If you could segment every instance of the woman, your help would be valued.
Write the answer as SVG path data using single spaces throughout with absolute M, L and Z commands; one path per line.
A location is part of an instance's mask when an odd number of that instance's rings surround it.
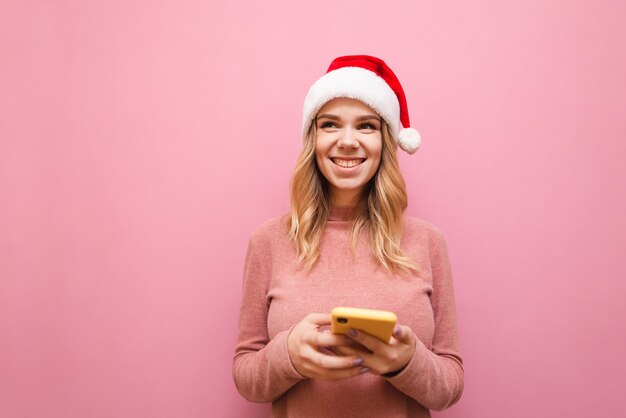
M 305 99 L 303 122 L 304 145 L 291 181 L 291 214 L 267 221 L 251 235 L 245 267 L 238 343 L 233 364 L 233 376 L 239 392 L 250 401 L 272 402 L 272 417 L 428 417 L 430 409 L 442 410 L 459 400 L 463 387 L 463 366 L 459 352 L 453 284 L 444 238 L 439 230 L 425 221 L 403 215 L 408 199 L 396 156 L 397 144 L 411 154 L 421 145 L 418 132 L 410 128 L 405 96 L 397 78 L 382 60 L 368 56 L 348 56 L 335 59 L 326 74 L 314 83 Z M 388 345 L 356 329 L 346 336 L 329 334 L 330 312 L 336 305 L 394 311 L 400 321 Z

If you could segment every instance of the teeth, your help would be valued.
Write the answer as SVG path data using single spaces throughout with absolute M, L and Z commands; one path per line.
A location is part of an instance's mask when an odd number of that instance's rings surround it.
M 361 164 L 362 160 L 361 159 L 353 160 L 346 160 L 335 158 L 333 160 L 335 164 L 345 168 L 350 168 L 358 165 Z

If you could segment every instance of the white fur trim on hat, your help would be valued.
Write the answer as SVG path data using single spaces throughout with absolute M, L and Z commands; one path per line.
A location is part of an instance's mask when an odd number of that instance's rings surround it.
M 399 141 L 399 136 L 401 127 L 400 118 L 400 108 L 397 96 L 385 81 L 375 73 L 360 67 L 344 67 L 329 72 L 317 80 L 311 87 L 304 101 L 302 131 L 305 136 L 312 122 L 323 105 L 334 98 L 350 98 L 362 101 L 378 113 L 388 124 L 394 137 Z

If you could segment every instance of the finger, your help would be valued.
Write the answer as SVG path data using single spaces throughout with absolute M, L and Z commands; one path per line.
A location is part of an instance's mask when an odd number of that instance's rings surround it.
M 341 345 L 344 345 L 351 346 L 357 349 L 358 351 L 363 352 L 371 353 L 369 350 L 362 345 L 350 338 L 344 334 L 335 334 L 333 335 L 338 335 L 342 337 L 344 342 L 345 343 Z M 326 329 L 324 330 L 320 330 L 320 332 L 322 332 L 326 334 L 330 334 L 332 333 L 330 329 Z
M 374 337 L 362 331 L 351 328 L 348 332 L 347 336 L 351 339 L 359 343 L 369 350 L 375 352 L 388 345 Z
M 319 347 L 318 350 L 320 352 L 327 355 L 339 355 L 333 351 L 332 347 Z
M 332 353 L 337 356 L 351 356 L 353 355 L 358 357 L 362 354 L 369 353 L 369 351 L 358 343 L 354 343 L 350 345 L 340 345 L 329 347 L 323 347 Z M 361 346 L 361 349 L 357 348 Z
M 331 334 L 320 332 L 308 332 L 303 336 L 303 340 L 307 343 L 311 345 L 318 346 L 339 346 L 348 345 L 352 342 L 345 336 L 341 335 Z
M 339 356 L 345 356 L 345 354 L 340 350 L 341 346 L 337 346 L 335 347 L 326 347 L 326 350 L 334 355 Z
M 352 347 L 346 346 L 339 346 L 337 347 L 333 347 L 332 350 L 336 355 L 345 356 L 350 356 L 361 357 L 361 358 L 370 353 L 360 350 L 356 349 Z
M 346 369 L 361 365 L 364 360 L 357 356 L 337 356 L 324 354 L 316 350 L 314 350 L 308 354 L 309 362 L 320 368 L 327 369 Z
M 306 316 L 306 319 L 311 323 L 320 326 L 325 325 L 329 325 L 331 322 L 331 317 L 330 313 L 311 313 Z
M 393 337 L 400 342 L 403 343 L 407 344 L 411 342 L 413 336 L 413 332 L 412 331 L 408 326 L 400 325 L 396 325 L 395 329 L 394 327 Z

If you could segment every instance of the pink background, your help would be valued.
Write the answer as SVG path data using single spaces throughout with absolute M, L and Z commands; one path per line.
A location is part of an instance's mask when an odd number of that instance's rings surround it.
M 300 145 L 301 103 L 308 88 L 337 54 L 364 53 L 380 56 L 390 64 L 405 86 L 413 123 L 424 135 L 423 149 L 401 160 L 411 199 L 408 212 L 437 224 L 447 237 L 455 275 L 466 381 L 463 399 L 440 417 L 562 417 L 621 416 L 626 408 L 623 379 L 626 374 L 626 266 L 626 184 L 626 82 L 626 3 L 620 1 L 575 2 L 560 0 L 394 2 L 200 1 L 46 1 L 2 0 L 0 14 L 0 416 L 15 418 L 56 417 L 263 417 L 270 407 L 248 403 L 239 396 L 231 379 L 231 361 L 235 343 L 242 270 L 248 236 L 259 223 L 288 209 L 288 182 Z

